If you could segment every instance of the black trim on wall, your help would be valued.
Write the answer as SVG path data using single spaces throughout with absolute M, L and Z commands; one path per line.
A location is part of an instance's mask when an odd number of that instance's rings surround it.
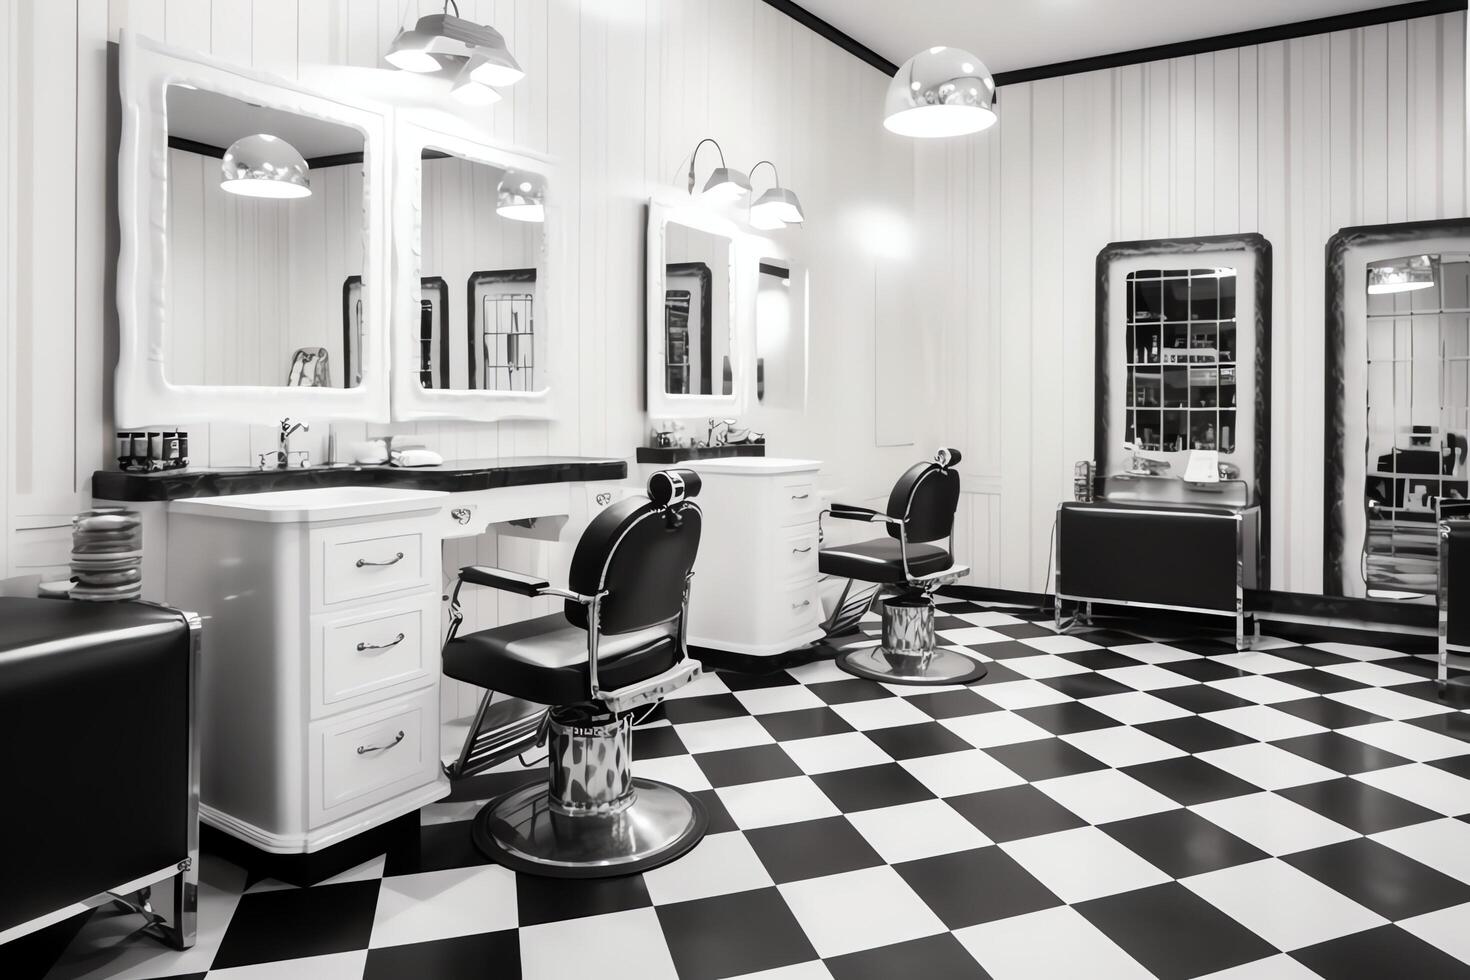
M 997 87 L 1080 73 L 1157 61 L 1444 14 L 1466 9 L 1468 0 L 1417 0 L 1411 2 L 1233 33 L 996 73 L 994 79 Z M 898 66 L 836 27 L 789 0 L 763 0 L 769 5 L 873 67 L 891 76 L 897 74 Z
M 167 147 L 223 160 L 225 148 L 181 137 L 169 136 L 167 140 Z M 329 167 L 362 164 L 365 156 L 362 151 L 326 155 L 304 159 L 309 169 L 317 169 Z M 448 155 L 435 151 L 426 151 L 424 155 L 426 159 Z

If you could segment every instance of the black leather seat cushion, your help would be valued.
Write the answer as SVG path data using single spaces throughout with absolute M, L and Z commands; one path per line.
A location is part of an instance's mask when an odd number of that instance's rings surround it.
M 875 583 L 890 583 L 904 581 L 903 550 L 899 541 L 891 538 L 881 538 L 854 544 L 823 548 L 819 554 L 819 569 L 821 573 Z M 909 543 L 908 550 L 909 571 L 917 577 L 947 570 L 953 563 L 952 555 L 937 545 Z
M 571 625 L 563 613 L 554 614 L 456 637 L 443 650 L 443 668 L 445 675 L 500 693 L 548 705 L 578 704 L 590 700 L 587 664 L 587 635 L 584 629 Z M 654 676 L 674 666 L 679 656 L 672 622 L 633 632 L 602 636 L 599 653 L 599 687 L 611 690 Z

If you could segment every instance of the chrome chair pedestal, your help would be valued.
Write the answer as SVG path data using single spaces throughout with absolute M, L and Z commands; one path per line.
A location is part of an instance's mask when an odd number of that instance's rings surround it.
M 934 625 L 934 602 L 927 592 L 901 594 L 883 600 L 882 640 L 880 646 L 851 649 L 839 655 L 837 662 L 841 669 L 858 677 L 890 683 L 925 685 L 965 684 L 984 677 L 988 669 L 984 664 L 964 654 L 937 647 Z
M 690 850 L 704 836 L 708 816 L 699 801 L 682 789 L 652 780 L 634 777 L 631 772 L 632 715 L 594 714 L 580 706 L 554 709 L 549 724 L 548 780 L 523 787 L 485 806 L 474 820 L 473 837 L 480 850 L 497 862 L 518 871 L 557 877 L 580 878 L 608 877 L 640 873 L 673 860 Z

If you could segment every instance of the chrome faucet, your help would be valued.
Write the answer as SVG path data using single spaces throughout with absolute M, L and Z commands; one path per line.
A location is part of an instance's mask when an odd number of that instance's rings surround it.
M 732 418 L 719 419 L 711 418 L 708 423 L 707 446 L 713 447 L 719 445 L 724 445 L 728 440 L 731 426 L 735 424 L 736 419 Z M 720 443 L 715 441 L 716 430 L 724 428 L 720 435 Z
M 291 451 L 289 447 L 289 437 L 298 431 L 310 431 L 309 424 L 302 422 L 294 422 L 288 418 L 283 418 L 280 425 L 278 449 L 274 452 L 258 454 L 260 470 L 295 468 L 306 468 L 309 464 L 309 451 Z

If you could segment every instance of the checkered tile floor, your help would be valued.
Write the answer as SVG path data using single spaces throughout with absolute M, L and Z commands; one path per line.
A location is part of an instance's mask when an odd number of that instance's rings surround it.
M 179 955 L 144 942 L 114 943 L 133 920 L 97 912 L 48 977 L 305 978 L 580 978 L 647 980 L 756 976 L 773 980 L 886 978 L 1470 977 L 1470 734 L 1470 718 L 1436 700 L 1431 663 L 1382 648 L 1265 639 L 1254 652 L 1236 653 L 1222 638 L 1147 638 L 1105 629 L 1061 636 L 1017 611 L 947 601 L 938 624 L 944 640 L 994 662 L 980 685 L 943 690 L 879 686 L 819 662 L 768 678 L 716 673 L 679 693 L 636 736 L 637 772 L 696 790 L 711 814 L 710 835 L 685 859 L 639 877 L 575 883 L 516 875 L 481 858 L 469 841 L 473 801 L 428 807 L 417 853 L 394 853 L 309 890 L 256 881 L 218 860 L 206 864 L 199 946 Z M 525 774 L 481 776 L 473 795 L 492 795 Z

